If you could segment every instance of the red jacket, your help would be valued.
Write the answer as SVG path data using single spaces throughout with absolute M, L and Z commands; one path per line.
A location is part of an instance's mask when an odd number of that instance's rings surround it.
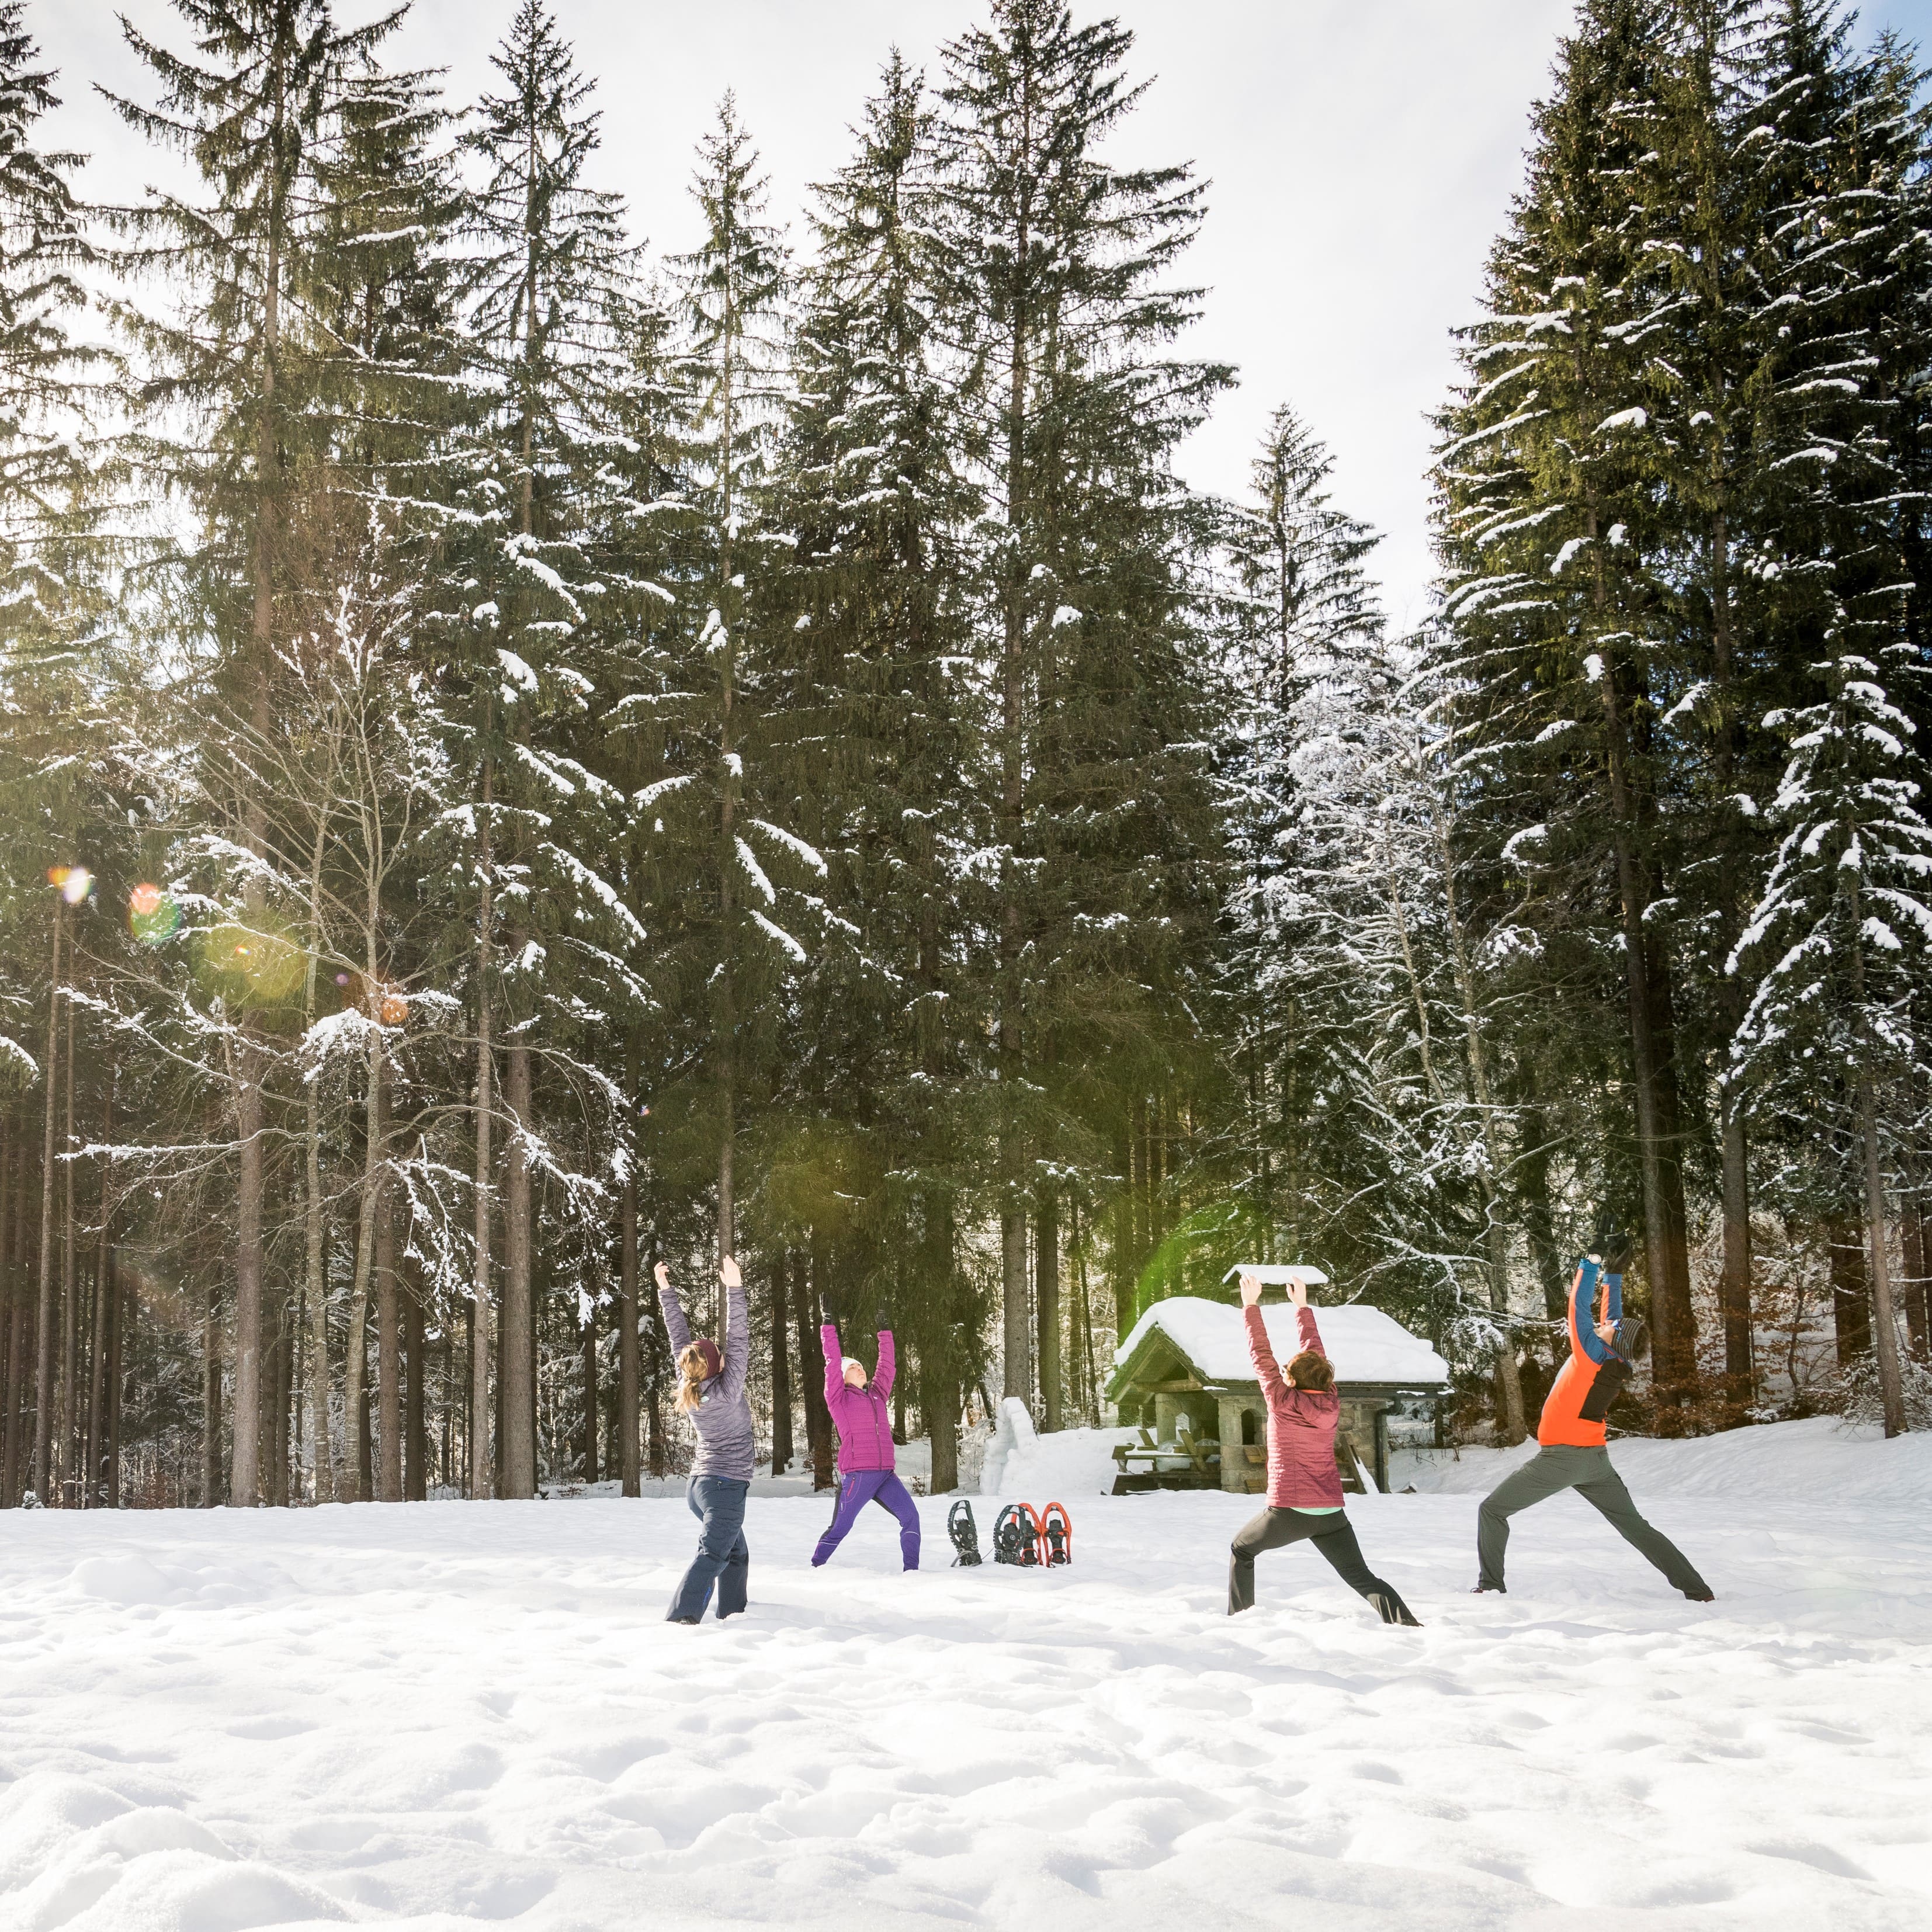
M 1269 1408 L 1268 1502 L 1271 1508 L 1331 1508 L 1342 1506 L 1345 1498 L 1334 1450 L 1340 1414 L 1340 1397 L 1333 1391 L 1298 1390 L 1285 1380 L 1274 1355 L 1258 1306 L 1244 1310 L 1250 1353 Z M 1323 1352 L 1313 1311 L 1304 1306 L 1298 1310 L 1300 1348 Z

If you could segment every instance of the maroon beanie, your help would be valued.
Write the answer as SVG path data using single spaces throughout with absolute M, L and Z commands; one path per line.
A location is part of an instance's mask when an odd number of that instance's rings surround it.
M 722 1372 L 722 1358 L 717 1344 L 709 1337 L 700 1337 L 692 1344 L 704 1361 L 706 1379 L 715 1378 Z

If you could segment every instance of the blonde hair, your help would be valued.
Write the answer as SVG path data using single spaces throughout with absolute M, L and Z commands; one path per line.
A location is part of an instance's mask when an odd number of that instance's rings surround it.
M 676 1361 L 682 1378 L 675 1400 L 678 1411 L 688 1414 L 695 1410 L 700 1402 L 704 1384 L 710 1377 L 705 1353 L 694 1342 L 681 1351 Z

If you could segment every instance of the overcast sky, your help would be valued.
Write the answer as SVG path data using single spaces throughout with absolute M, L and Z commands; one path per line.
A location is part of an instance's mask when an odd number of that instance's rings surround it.
M 1192 348 L 1239 364 L 1242 384 L 1184 452 L 1184 468 L 1202 488 L 1239 489 L 1258 431 L 1277 402 L 1292 400 L 1336 453 L 1337 500 L 1384 533 L 1378 556 L 1394 619 L 1413 621 L 1426 606 L 1426 419 L 1450 376 L 1448 331 L 1471 314 L 1485 251 L 1519 179 L 1528 105 L 1543 88 L 1572 0 L 1114 0 L 1112 9 L 1136 34 L 1131 73 L 1155 82 L 1120 141 L 1123 158 L 1156 163 L 1188 158 L 1210 182 L 1209 214 L 1190 273 L 1210 290 Z M 849 151 L 848 132 L 892 44 L 936 74 L 938 46 L 980 14 L 981 0 L 554 0 L 605 116 L 599 184 L 622 191 L 654 250 L 677 250 L 691 241 L 690 153 L 725 88 L 734 88 L 771 176 L 772 213 L 788 221 Z M 94 155 L 83 184 L 95 199 L 132 197 L 154 164 L 92 92 L 92 82 L 147 97 L 147 82 L 119 41 L 117 10 L 161 41 L 186 49 L 178 17 L 160 0 L 31 0 L 28 14 L 49 59 L 64 70 L 56 139 Z M 476 94 L 513 0 L 416 0 L 394 59 L 446 68 L 454 101 Z M 1932 0 L 1874 0 L 1863 10 L 1863 33 L 1888 26 L 1932 42 Z M 379 11 L 373 0 L 338 0 L 345 20 Z

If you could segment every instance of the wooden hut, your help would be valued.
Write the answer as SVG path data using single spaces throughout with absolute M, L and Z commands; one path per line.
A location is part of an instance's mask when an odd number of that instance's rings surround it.
M 1122 1423 L 1142 1430 L 1142 1442 L 1117 1452 L 1124 1486 L 1144 1486 L 1147 1475 L 1165 1486 L 1216 1486 L 1234 1492 L 1261 1493 L 1265 1487 L 1266 1404 L 1248 1354 L 1242 1311 L 1237 1304 L 1178 1296 L 1152 1304 L 1117 1351 L 1106 1392 Z M 1444 1394 L 1449 1369 L 1435 1349 L 1382 1310 L 1360 1304 L 1316 1308 L 1324 1346 L 1334 1365 L 1342 1409 L 1336 1449 L 1345 1488 L 1363 1491 L 1364 1466 L 1379 1490 L 1388 1490 L 1388 1408 L 1399 1400 Z M 1316 1287 L 1327 1279 L 1316 1269 L 1275 1264 L 1249 1264 L 1228 1271 L 1230 1282 L 1244 1271 L 1263 1276 L 1262 1316 L 1278 1361 L 1285 1364 L 1298 1350 L 1298 1329 L 1285 1285 L 1293 1279 Z

